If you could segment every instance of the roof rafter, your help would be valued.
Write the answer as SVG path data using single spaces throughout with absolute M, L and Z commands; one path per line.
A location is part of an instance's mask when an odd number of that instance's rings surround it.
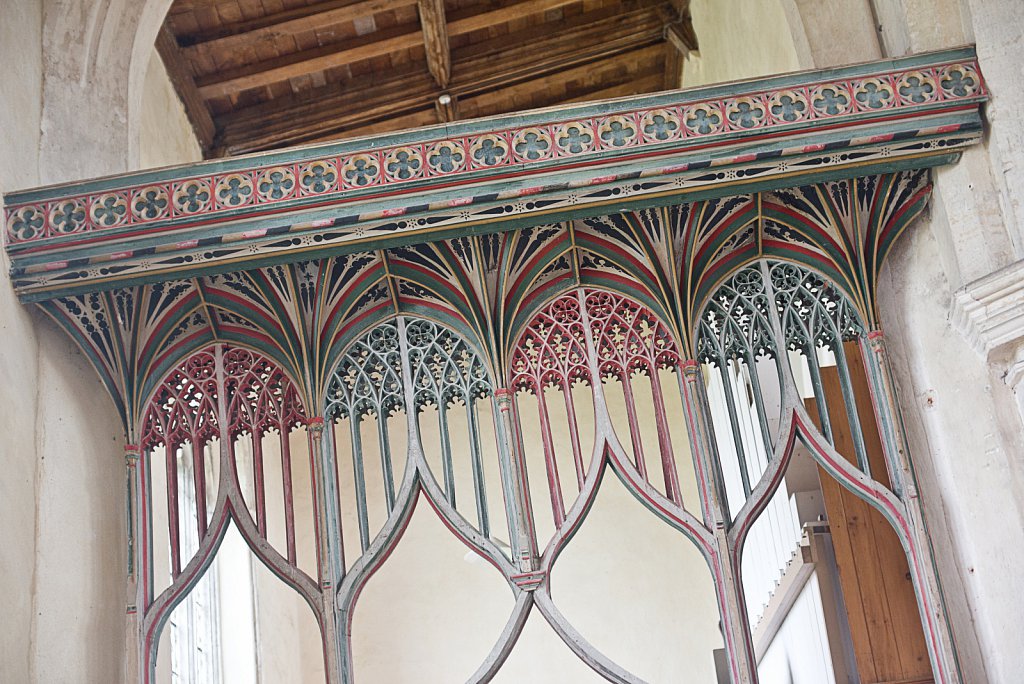
M 577 69 L 590 64 L 596 75 L 606 62 L 651 45 L 661 44 L 666 12 L 662 3 L 620 14 L 605 9 L 576 16 L 565 24 L 555 40 L 544 42 L 542 51 L 533 40 L 538 32 L 532 27 L 505 36 L 505 47 L 496 50 L 480 43 L 455 52 L 448 92 L 459 104 L 459 118 L 477 116 L 482 100 L 498 101 L 492 93 L 515 93 L 514 86 L 535 82 L 532 90 L 538 93 L 545 87 L 588 74 Z M 442 92 L 425 72 L 418 75 L 407 70 L 390 75 L 386 80 L 364 79 L 342 89 L 324 87 L 288 100 L 277 100 L 217 119 L 222 131 L 218 145 L 229 154 L 246 153 L 285 145 L 353 134 L 383 122 L 391 129 L 436 123 L 435 101 Z M 646 72 L 631 72 L 628 59 L 606 72 L 620 75 L 594 88 L 583 88 L 562 100 L 554 90 L 553 97 L 530 106 L 548 106 L 567 101 L 581 101 L 592 91 L 597 98 L 656 91 L 664 87 L 648 79 Z M 502 113 L 485 107 L 485 114 Z M 460 103 L 472 103 L 464 112 Z
M 331 0 L 324 2 L 285 10 L 254 19 L 230 24 L 218 30 L 189 36 L 183 41 L 179 41 L 186 55 L 192 55 L 202 50 L 220 49 L 234 50 L 264 41 L 269 42 L 282 35 L 299 33 L 315 29 L 322 26 L 347 22 L 378 13 L 414 4 L 417 0 L 360 0 L 356 2 L 349 0 Z
M 315 71 L 325 70 L 384 55 L 397 51 L 420 47 L 423 39 L 421 29 L 400 26 L 363 37 L 356 45 L 339 50 L 332 45 L 277 58 L 214 74 L 199 79 L 199 90 L 205 99 L 233 95 L 249 89 L 258 88 Z M 448 25 L 448 36 L 465 34 L 528 15 L 545 12 L 572 3 L 577 0 L 526 0 L 521 2 L 452 21 Z

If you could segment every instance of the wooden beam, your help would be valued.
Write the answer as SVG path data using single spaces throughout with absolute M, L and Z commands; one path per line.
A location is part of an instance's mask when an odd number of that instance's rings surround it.
M 390 11 L 414 4 L 417 0 L 362 0 L 355 2 L 351 0 L 333 0 L 278 12 L 254 19 L 230 24 L 214 31 L 180 38 L 179 43 L 189 56 L 201 50 L 224 52 L 232 52 L 266 43 L 270 44 L 277 38 L 315 30 L 322 27 L 344 23 L 386 11 Z
M 608 100 L 637 95 L 638 94 L 656 92 L 664 77 L 659 73 L 651 73 L 646 75 L 637 75 L 622 83 L 595 91 L 590 91 L 578 96 L 562 100 L 554 104 L 567 104 Z
M 505 36 L 503 49 L 495 49 L 493 44 L 478 43 L 456 51 L 453 55 L 453 81 L 460 97 L 506 85 L 510 82 L 543 76 L 551 70 L 570 68 L 584 62 L 601 60 L 660 40 L 663 22 L 655 10 L 647 9 L 619 14 L 614 6 L 603 10 L 579 15 L 564 23 L 561 30 L 538 36 L 537 28 L 531 27 Z M 305 110 L 316 104 L 327 114 L 354 109 L 353 103 L 362 103 L 388 91 L 400 98 L 404 88 L 413 99 L 432 92 L 429 86 L 429 76 L 423 68 L 407 67 L 384 75 L 378 73 L 339 85 L 330 85 L 247 107 L 220 117 L 227 128 L 235 126 L 267 126 L 279 121 L 296 122 L 292 110 Z
M 365 100 L 358 95 L 351 98 L 361 104 L 358 108 L 338 109 L 325 109 L 314 101 L 299 108 L 291 108 L 280 113 L 273 124 L 267 125 L 238 122 L 226 117 L 221 142 L 227 154 L 235 155 L 298 144 L 328 135 L 339 137 L 340 132 L 371 125 L 381 121 L 395 122 L 413 112 L 420 111 L 430 112 L 432 119 L 426 123 L 434 123 L 433 102 L 437 92 L 432 81 L 426 74 L 419 85 L 412 85 L 399 79 L 385 89 L 370 89 L 358 92 L 366 95 Z
M 622 78 L 631 79 L 621 67 L 609 72 L 608 68 L 616 57 L 644 48 L 661 50 L 664 19 L 657 11 L 648 8 L 624 14 L 599 14 L 603 18 L 563 33 L 553 33 L 535 42 L 527 42 L 528 29 L 508 36 L 508 47 L 499 51 L 481 52 L 476 47 L 456 52 L 450 93 L 460 103 L 472 97 L 471 109 L 457 112 L 460 118 L 476 116 L 488 92 L 495 92 L 521 83 L 527 86 L 510 95 L 521 98 L 542 86 L 538 80 L 557 74 L 576 79 L 587 78 L 590 71 L 601 69 L 608 73 L 623 72 L 603 83 L 589 97 L 586 93 L 570 95 L 572 99 L 589 99 L 620 96 L 662 88 L 662 81 L 651 82 L 651 75 L 636 75 L 638 82 L 622 84 Z M 374 76 L 347 83 L 344 88 L 327 88 L 275 109 L 273 102 L 262 103 L 251 109 L 217 118 L 223 132 L 221 142 L 228 154 L 242 154 L 285 145 L 308 141 L 311 135 L 348 135 L 352 129 L 373 126 L 374 122 L 422 111 L 433 111 L 439 90 L 424 70 L 418 74 L 409 72 L 384 79 Z M 489 113 L 494 109 L 487 104 L 484 109 Z M 554 98 L 552 104 L 563 100 Z
M 201 95 L 207 99 L 230 96 L 249 89 L 258 88 L 314 72 L 325 70 L 420 46 L 422 38 L 420 30 L 397 27 L 397 31 L 368 34 L 359 45 L 340 50 L 334 46 L 301 52 L 285 57 L 261 62 L 201 78 L 198 83 Z M 544 12 L 572 3 L 578 0 L 526 0 L 526 1 L 470 16 L 451 22 L 448 26 L 449 35 L 461 35 L 536 13 Z
M 698 50 L 698 43 L 696 34 L 693 28 L 690 16 L 688 14 L 679 20 L 666 25 L 665 30 L 665 37 L 668 42 L 674 46 L 681 55 L 685 57 L 689 52 Z
M 418 7 L 424 42 L 428 68 L 434 79 L 441 88 L 447 88 L 451 73 L 451 58 L 445 14 L 444 0 L 418 0 Z
M 165 23 L 159 31 L 155 46 L 163 62 L 169 78 L 178 96 L 182 102 L 199 144 L 205 154 L 212 148 L 216 132 L 215 124 L 195 83 L 188 66 L 183 59 L 174 36 Z
M 435 101 L 435 107 L 438 123 L 447 123 L 459 120 L 458 111 L 457 100 L 455 96 L 449 93 L 442 93 Z
M 523 83 L 527 87 L 509 92 L 511 97 L 530 97 L 530 91 L 544 86 L 537 80 L 560 74 L 564 78 L 586 78 L 591 70 L 601 69 L 609 75 L 598 87 L 570 96 L 570 101 L 601 99 L 655 91 L 663 87 L 663 72 L 629 74 L 620 68 L 608 70 L 615 60 L 645 47 L 653 50 L 645 58 L 652 61 L 661 47 L 664 18 L 656 7 L 623 14 L 601 11 L 573 18 L 567 31 L 554 32 L 535 43 L 529 42 L 530 33 L 537 35 L 536 26 L 506 36 L 506 49 L 485 51 L 478 44 L 455 53 L 449 92 L 459 103 L 472 98 L 469 110 L 456 113 L 461 119 L 477 115 L 482 104 L 488 113 L 499 111 L 489 104 L 486 95 Z M 418 111 L 433 111 L 440 92 L 425 70 L 418 73 L 407 70 L 380 80 L 379 76 L 346 85 L 322 88 L 293 98 L 288 104 L 272 101 L 219 117 L 223 144 L 229 154 L 240 154 L 310 141 L 310 137 L 350 135 L 352 130 L 376 125 L 375 121 L 405 116 Z M 556 104 L 567 100 L 556 97 L 545 104 Z
M 697 37 L 692 24 L 692 18 L 689 8 L 689 0 L 684 0 L 684 4 L 679 7 L 679 19 L 670 23 L 665 26 L 664 34 L 666 42 L 666 54 L 665 89 L 679 89 L 682 85 L 682 79 L 683 63 L 690 52 L 698 49 Z
M 665 47 L 665 69 L 664 73 L 663 86 L 665 90 L 673 90 L 682 87 L 683 57 L 675 46 L 670 42 L 666 40 Z
M 474 51 L 457 52 L 452 78 L 453 88 L 463 95 L 503 86 L 513 81 L 535 78 L 554 71 L 568 69 L 589 62 L 595 62 L 661 41 L 662 22 L 656 9 L 645 9 L 628 13 L 616 14 L 566 30 L 553 31 L 542 40 L 537 37 L 538 30 L 534 27 L 505 36 L 506 49 L 481 54 Z M 463 57 L 474 53 L 473 59 Z
M 636 92 L 636 81 L 646 76 L 649 68 L 654 72 L 656 88 L 662 77 L 660 61 L 661 45 L 651 45 L 595 62 L 584 63 L 572 68 L 553 70 L 537 78 L 524 80 L 471 97 L 460 100 L 460 114 L 465 118 L 473 118 L 520 110 L 545 107 L 571 100 L 595 100 L 595 92 L 607 90 L 612 86 L 625 86 L 624 95 Z
M 611 87 L 586 90 L 571 98 L 556 96 L 541 98 L 527 107 L 533 109 L 573 102 L 587 102 L 622 97 L 642 92 L 652 92 L 658 87 L 663 77 L 659 69 L 654 69 L 645 73 L 627 74 L 622 75 L 623 82 Z M 437 123 L 437 111 L 428 108 L 399 116 L 349 128 L 332 133 L 320 130 L 298 142 L 306 144 L 334 141 L 340 139 L 408 129 Z M 535 82 L 527 81 L 503 90 L 499 93 L 481 94 L 465 105 L 474 109 L 476 116 L 506 112 L 507 108 L 500 107 L 492 111 L 479 112 L 497 95 L 513 100 L 519 95 L 542 93 L 558 80 L 558 73 L 548 77 L 553 81 L 545 86 Z M 600 65 L 589 65 L 585 68 L 565 72 L 559 84 L 575 80 L 595 70 Z M 607 62 L 604 68 L 615 68 L 615 62 Z M 656 54 L 648 49 L 647 57 Z
M 325 133 L 304 141 L 309 144 L 333 141 L 343 138 L 351 138 L 372 135 L 382 133 L 403 131 L 436 124 L 436 112 L 431 108 L 430 108 L 391 119 L 378 121 L 368 125 L 345 130 L 343 134 L 333 133 Z

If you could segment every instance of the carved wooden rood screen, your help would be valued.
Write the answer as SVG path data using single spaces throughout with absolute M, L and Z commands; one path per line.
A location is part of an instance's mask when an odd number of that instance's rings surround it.
M 504 629 L 469 681 L 489 681 L 501 670 L 531 615 L 539 615 L 578 658 L 609 682 L 643 681 L 593 645 L 558 607 L 550 576 L 612 473 L 653 516 L 702 556 L 713 583 L 728 676 L 734 682 L 757 682 L 761 650 L 754 635 L 770 594 L 748 570 L 761 520 L 786 529 L 786 473 L 796 458 L 808 459 L 842 496 L 852 495 L 890 525 L 914 585 L 911 596 L 934 682 L 962 681 L 899 416 L 876 305 L 879 272 L 897 238 L 927 206 L 930 167 L 951 163 L 980 137 L 984 86 L 971 49 L 840 69 L 542 112 L 7 195 L 6 240 L 16 289 L 55 319 L 91 358 L 123 418 L 127 440 L 128 613 L 129 679 L 153 681 L 161 635 L 173 611 L 204 578 L 232 524 L 258 560 L 309 605 L 319 630 L 328 682 L 360 682 L 351 631 L 361 591 L 398 546 L 419 501 L 426 501 L 455 537 L 502 576 L 514 601 Z M 299 541 L 311 529 L 315 556 L 304 563 Z

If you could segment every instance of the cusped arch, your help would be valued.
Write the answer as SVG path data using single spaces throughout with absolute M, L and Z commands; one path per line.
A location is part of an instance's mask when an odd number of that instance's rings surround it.
M 197 485 L 195 492 L 199 541 L 194 555 L 183 567 L 179 559 L 173 563 L 171 584 L 154 598 L 151 573 L 143 579 L 143 671 L 146 678 L 152 678 L 159 635 L 172 610 L 184 599 L 210 566 L 232 520 L 251 551 L 272 573 L 297 592 L 311 608 L 323 635 L 324 605 L 318 583 L 298 567 L 291 548 L 286 558 L 267 540 L 265 526 L 258 518 L 254 521 L 244 499 L 238 479 L 233 444 L 235 439 L 244 433 L 261 434 L 275 422 L 279 429 L 287 430 L 305 422 L 305 413 L 293 381 L 273 362 L 252 350 L 218 345 L 196 351 L 174 366 L 154 389 L 143 413 L 141 474 L 148 492 L 151 451 L 158 446 L 164 447 L 168 465 L 176 460 L 176 449 L 184 443 L 193 444 L 193 458 L 203 458 L 201 448 L 214 439 L 219 443 L 217 494 L 211 513 L 207 515 L 205 468 L 197 460 L 195 476 Z M 172 560 L 181 553 L 176 547 L 179 518 L 176 505 L 167 513 Z M 152 501 L 146 498 L 141 512 L 143 530 L 151 529 Z M 142 552 L 149 560 L 145 567 L 152 568 L 152 542 L 146 534 Z M 168 491 L 177 493 L 176 486 L 168 483 Z
M 353 458 L 354 492 L 360 539 L 358 558 L 346 562 L 342 557 L 336 577 L 340 623 L 343 627 L 339 645 L 342 670 L 352 677 L 351 646 L 348 635 L 355 605 L 364 586 L 399 543 L 421 494 L 453 535 L 496 568 L 517 596 L 520 590 L 515 585 L 516 566 L 491 537 L 490 522 L 480 511 L 485 510 L 481 436 L 473 418 L 475 401 L 494 402 L 494 381 L 485 359 L 470 342 L 434 319 L 396 315 L 375 325 L 348 345 L 331 375 L 324 401 L 324 416 L 329 425 L 342 418 L 348 422 L 348 439 Z M 478 518 L 472 524 L 456 507 L 448 475 L 436 476 L 424 453 L 419 415 L 429 408 L 441 416 L 457 402 L 465 406 L 468 416 L 471 471 Z M 388 513 L 379 529 L 371 529 L 367 507 L 369 503 L 364 475 L 363 431 L 357 425 L 368 417 L 375 422 L 376 453 L 381 457 L 382 476 L 391 484 L 383 489 Z M 392 467 L 392 441 L 387 419 L 403 415 L 407 435 L 404 470 L 399 477 Z M 507 490 L 510 470 L 500 429 L 495 446 L 504 495 Z M 339 527 L 333 531 L 335 545 L 345 546 Z M 514 625 L 527 606 L 518 606 L 510 621 Z M 450 465 L 452 456 L 449 445 L 441 460 Z M 506 516 L 511 516 L 509 501 L 505 499 Z M 332 446 L 337 449 L 338 438 L 332 438 Z M 442 420 L 437 429 L 447 430 Z
M 844 407 L 831 406 L 847 412 L 851 425 L 860 425 L 850 386 L 850 373 L 845 360 L 844 344 L 862 338 L 866 332 L 861 314 L 838 286 L 822 274 L 793 261 L 761 259 L 734 270 L 705 301 L 699 317 L 692 324 L 700 363 L 720 370 L 730 430 L 719 430 L 719 440 L 731 432 L 730 447 L 736 452 L 743 489 L 743 507 L 732 516 L 738 521 L 748 516 L 756 506 L 752 500 L 771 496 L 785 466 L 785 455 L 792 446 L 793 413 L 804 410 L 796 378 L 801 369 L 793 366 L 792 353 L 805 360 L 804 373 L 810 376 L 809 384 L 821 418 L 821 430 L 826 440 L 831 440 L 828 420 L 829 410 L 823 395 L 818 358 L 820 349 L 833 354 L 843 382 Z M 727 369 L 734 365 L 744 367 L 749 397 L 756 414 L 755 436 L 744 439 L 739 413 L 741 401 L 732 387 Z M 779 426 L 771 431 L 762 387 L 765 377 L 754 369 L 764 358 L 774 363 L 778 380 Z M 768 457 L 768 463 L 752 473 L 744 451 L 750 448 Z M 858 441 L 858 460 L 863 470 L 867 471 L 862 440 Z
M 581 287 L 563 293 L 544 302 L 517 337 L 509 359 L 509 388 L 537 396 L 546 469 L 557 529 L 564 528 L 568 534 L 558 534 L 544 555 L 550 564 L 573 527 L 579 523 L 594 495 L 604 465 L 609 464 L 631 492 L 655 514 L 690 537 L 706 553 L 712 548 L 707 528 L 683 507 L 674 470 L 679 446 L 674 451 L 665 410 L 665 395 L 656 375 L 663 369 L 681 375 L 683 362 L 678 343 L 667 326 L 651 310 L 626 295 L 605 289 Z M 567 508 L 559 499 L 561 478 L 554 452 L 544 390 L 556 387 L 566 400 L 579 495 L 576 504 Z M 649 383 L 657 428 L 645 436 L 657 446 L 659 468 L 665 471 L 663 490 L 655 488 L 647 475 L 647 467 L 638 459 L 640 438 L 635 400 L 629 387 L 629 377 L 637 372 L 653 378 Z M 579 382 L 589 386 L 594 398 L 594 449 L 592 454 L 582 454 L 571 388 Z M 630 435 L 619 435 L 612 423 L 601 378 L 623 380 Z M 631 455 L 622 444 L 633 446 Z M 682 437 L 690 448 L 688 435 Z
M 611 469 L 633 497 L 655 516 L 691 540 L 715 579 L 718 610 L 724 615 L 725 597 L 721 590 L 722 568 L 710 531 L 681 504 L 677 482 L 661 492 L 652 485 L 641 462 L 623 446 L 610 418 L 605 386 L 610 378 L 628 385 L 631 376 L 639 372 L 656 378 L 650 384 L 661 434 L 647 433 L 661 448 L 662 466 L 673 467 L 677 456 L 668 437 L 663 394 L 656 377 L 663 369 L 682 376 L 684 363 L 676 340 L 667 326 L 650 309 L 626 295 L 606 289 L 586 286 L 560 293 L 543 303 L 516 336 L 507 365 L 510 390 L 535 395 L 539 413 L 545 472 L 556 522 L 555 534 L 541 551 L 540 572 L 548 578 L 562 552 L 587 518 L 607 470 Z M 612 682 L 634 682 L 641 681 L 593 647 L 557 609 L 547 579 L 534 590 L 535 605 L 563 641 L 590 667 Z M 545 390 L 556 389 L 565 400 L 579 495 L 567 507 L 560 497 L 562 490 L 551 430 L 555 420 L 546 416 L 553 396 L 545 398 Z M 594 445 L 592 453 L 581 453 L 582 437 L 578 434 L 572 388 L 579 383 L 587 385 L 593 397 Z M 633 428 L 637 423 L 635 399 L 626 389 L 626 405 Z M 633 435 L 622 435 L 620 439 L 634 446 Z M 520 415 L 526 408 L 519 404 Z
M 780 489 L 797 445 L 801 444 L 822 472 L 878 512 L 892 528 L 907 558 L 929 647 L 935 654 L 941 650 L 935 636 L 940 632 L 928 607 L 933 599 L 927 595 L 927 573 L 906 503 L 891 489 L 890 478 L 897 479 L 886 455 L 872 457 L 880 471 L 872 472 L 865 447 L 866 439 L 881 440 L 872 421 L 861 421 L 867 410 L 880 422 L 896 420 L 875 394 L 867 378 L 859 378 L 862 388 L 855 397 L 854 373 L 880 373 L 868 348 L 867 332 L 862 313 L 839 287 L 822 273 L 793 261 L 770 258 L 751 263 L 732 273 L 708 301 L 696 325 L 701 361 L 711 366 L 732 363 L 752 365 L 756 357 L 769 357 L 775 362 L 782 381 L 782 415 L 777 437 L 762 437 L 770 461 L 749 488 L 726 534 L 733 567 L 742 567 L 745 545 L 756 521 L 769 513 L 769 504 Z M 842 455 L 829 424 L 829 409 L 845 435 Z M 830 371 L 830 390 L 823 391 L 824 370 Z M 803 395 L 797 389 L 797 375 L 805 375 Z M 739 583 L 740 603 L 745 603 L 745 587 Z M 819 368 L 819 356 L 826 359 Z
M 489 533 L 486 513 L 482 513 L 481 437 L 475 408 L 476 402 L 495 398 L 493 376 L 486 357 L 469 340 L 438 321 L 419 316 L 394 315 L 377 324 L 349 343 L 329 377 L 324 404 L 324 416 L 328 421 L 347 420 L 349 443 L 356 464 L 354 476 L 360 478 L 364 435 L 355 426 L 368 417 L 375 423 L 376 451 L 380 457 L 388 517 L 397 506 L 399 483 L 408 479 L 393 468 L 389 419 L 400 413 L 406 416 L 406 424 L 399 426 L 407 440 L 406 468 L 419 469 L 418 477 L 433 505 L 454 510 L 451 440 L 447 435 L 446 415 L 454 403 L 459 402 L 469 413 L 469 436 L 478 518 L 476 528 L 486 537 Z M 440 478 L 426 462 L 419 417 L 427 409 L 435 411 L 440 419 L 442 462 Z M 357 479 L 356 485 L 362 553 L 367 550 L 372 536 L 365 511 L 365 483 Z M 435 501 L 434 493 L 439 493 L 441 501 Z

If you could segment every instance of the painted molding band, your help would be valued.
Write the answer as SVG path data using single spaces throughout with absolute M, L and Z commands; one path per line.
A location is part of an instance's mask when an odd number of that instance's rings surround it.
M 23 300 L 43 300 L 69 294 L 426 241 L 620 210 L 949 163 L 961 149 L 981 139 L 981 108 L 987 94 L 972 47 L 874 63 L 580 106 L 571 106 L 412 131 L 7 194 L 4 238 L 12 263 L 12 281 Z

